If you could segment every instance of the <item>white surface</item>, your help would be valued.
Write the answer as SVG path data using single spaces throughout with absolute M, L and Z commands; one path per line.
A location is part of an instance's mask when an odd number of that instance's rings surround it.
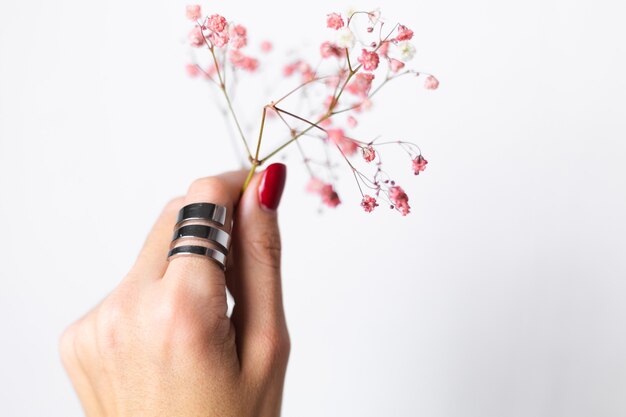
M 382 94 L 379 108 L 366 127 L 368 133 L 416 139 L 430 162 L 425 175 L 403 177 L 415 211 L 408 219 L 384 210 L 369 216 L 361 212 L 347 171 L 340 186 L 347 204 L 318 216 L 314 198 L 303 194 L 304 170 L 294 158 L 281 212 L 285 246 L 284 288 L 293 348 L 284 401 L 285 416 L 367 416 L 492 417 L 622 416 L 626 414 L 626 260 L 626 102 L 624 4 L 612 1 L 538 1 L 517 2 L 448 0 L 429 2 L 365 2 L 360 8 L 381 5 L 388 20 L 398 19 L 416 30 L 417 65 L 440 76 L 442 89 L 433 94 L 405 79 Z M 187 29 L 181 1 L 4 1 L 0 2 L 0 332 L 0 414 L 4 416 L 79 416 L 81 410 L 57 359 L 56 340 L 64 326 L 100 300 L 124 275 L 162 205 L 195 178 L 236 166 L 227 145 L 217 146 L 226 133 L 207 99 L 206 86 L 186 79 L 183 68 L 189 50 L 183 45 Z M 348 6 L 324 0 L 313 2 L 224 2 L 217 10 L 247 25 L 258 41 L 268 36 L 285 47 L 322 38 L 324 14 Z M 391 100 L 401 93 L 406 106 L 400 110 Z M 181 160 L 173 156 L 192 148 Z

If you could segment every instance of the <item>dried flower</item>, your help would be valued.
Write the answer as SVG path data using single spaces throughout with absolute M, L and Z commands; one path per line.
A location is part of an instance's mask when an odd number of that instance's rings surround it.
M 187 19 L 194 20 L 194 21 L 200 19 L 201 15 L 201 6 L 199 5 L 187 5 L 186 8 L 186 15 Z
M 194 27 L 189 34 L 188 37 L 190 45 L 194 47 L 199 47 L 203 45 L 205 41 L 204 36 L 200 27 Z
M 379 55 L 375 52 L 370 52 L 365 49 L 362 49 L 362 53 L 358 58 L 358 62 L 362 64 L 364 70 L 368 71 L 372 71 L 376 69 L 379 64 Z
M 370 162 L 374 160 L 376 156 L 376 153 L 374 149 L 370 144 L 369 146 L 365 147 L 362 148 L 362 153 L 363 157 L 366 162 Z
M 428 163 L 428 161 L 424 159 L 422 155 L 420 154 L 412 160 L 412 167 L 415 175 L 418 175 L 420 171 L 421 172 L 425 170 L 426 166 Z
M 414 46 L 409 42 L 408 41 L 404 41 L 397 44 L 400 55 L 402 61 L 410 61 L 414 56 L 416 51 Z
M 356 151 L 358 147 L 357 143 L 353 140 L 345 136 L 344 130 L 339 128 L 329 129 L 326 131 L 328 139 L 333 143 L 338 146 L 341 151 L 347 156 L 353 155 Z
M 342 51 L 338 46 L 330 42 L 326 41 L 327 42 L 323 42 L 320 46 L 320 53 L 322 57 L 323 58 L 327 58 L 332 56 L 339 57 L 341 56 L 343 52 Z
M 267 53 L 271 52 L 273 48 L 273 44 L 269 41 L 265 40 L 267 41 L 262 41 L 260 45 L 260 48 L 262 52 Z
M 386 146 L 397 145 L 411 156 L 412 171 L 417 175 L 424 170 L 428 162 L 421 155 L 421 150 L 414 143 L 403 141 L 376 141 L 370 137 L 348 137 L 344 128 L 355 128 L 358 123 L 355 116 L 373 108 L 373 99 L 376 92 L 391 80 L 408 74 L 425 75 L 424 88 L 437 89 L 439 82 L 434 76 L 411 69 L 405 70 L 406 62 L 415 56 L 415 47 L 409 42 L 415 34 L 404 25 L 390 26 L 381 21 L 379 10 L 365 12 L 369 20 L 353 19 L 354 12 L 349 12 L 345 21 L 340 13 L 328 13 L 326 23 L 334 32 L 334 40 L 321 43 L 319 49 L 322 59 L 337 58 L 329 62 L 310 61 L 301 57 L 282 64 L 283 75 L 297 84 L 289 89 L 287 94 L 278 94 L 263 107 L 263 117 L 258 137 L 256 159 L 250 151 L 248 129 L 241 129 L 233 103 L 232 88 L 239 78 L 230 74 L 242 71 L 255 72 L 259 67 L 259 60 L 244 52 L 248 43 L 248 32 L 245 26 L 237 23 L 229 23 L 225 17 L 215 13 L 202 21 L 200 5 L 189 5 L 186 10 L 187 17 L 197 23 L 188 36 L 191 46 L 202 47 L 210 55 L 209 66 L 201 67 L 194 63 L 186 66 L 188 76 L 210 80 L 212 85 L 217 85 L 227 104 L 226 110 L 231 118 L 235 120 L 249 160 L 254 162 L 250 173 L 295 141 L 308 143 L 300 148 L 303 161 L 311 175 L 306 188 L 320 197 L 323 204 L 329 207 L 337 207 L 341 201 L 332 183 L 323 181 L 319 178 L 337 179 L 337 159 L 348 165 L 362 194 L 361 207 L 367 212 L 372 212 L 383 197 L 403 216 L 410 213 L 409 198 L 405 191 L 389 178 L 382 153 Z M 265 126 L 275 123 L 286 126 L 289 133 L 286 140 L 269 149 L 266 141 L 261 142 Z M 372 72 L 378 69 L 381 59 L 387 60 L 388 72 L 380 82 Z M 309 147 L 322 146 L 325 151 L 314 158 L 308 158 Z M 261 52 L 266 53 L 273 49 L 272 43 L 267 39 L 259 44 Z M 365 39 L 356 39 L 356 33 L 366 33 L 373 34 Z M 291 97 L 301 97 L 305 105 L 298 106 Z M 364 190 L 370 190 L 371 195 L 363 194 Z M 372 41 L 373 36 L 378 37 L 379 41 Z M 265 86 L 258 86 L 260 92 Z M 396 97 L 395 102 L 403 102 Z
M 208 29 L 214 32 L 223 32 L 226 27 L 227 23 L 226 19 L 222 16 L 217 14 L 214 14 L 207 19 L 207 21 L 206 25 Z
M 390 199 L 394 205 L 397 210 L 399 210 L 402 215 L 405 216 L 410 213 L 410 207 L 408 203 L 409 199 L 408 196 L 400 186 L 391 186 L 388 193 Z
M 211 32 L 208 37 L 209 40 L 214 46 L 219 47 L 223 47 L 228 44 L 229 40 L 229 35 L 227 31 L 222 31 L 224 32 Z
M 393 59 L 393 58 L 389 60 L 390 70 L 395 73 L 396 73 L 404 67 L 405 65 L 404 63 L 396 59 Z
M 433 90 L 437 89 L 439 85 L 439 82 L 434 76 L 430 75 L 426 78 L 424 86 L 426 89 Z
M 346 48 L 348 49 L 353 47 L 355 42 L 355 37 L 352 31 L 347 27 L 343 27 L 337 31 L 336 43 L 338 47 L 342 48 Z
M 187 72 L 190 77 L 197 77 L 200 73 L 201 71 L 197 64 L 187 64 L 186 67 L 185 66 Z
M 343 27 L 344 27 L 344 22 L 340 14 L 336 13 L 331 13 L 327 15 L 327 27 L 333 29 L 337 30 Z
M 374 78 L 374 75 L 369 73 L 358 73 L 353 79 L 347 87 L 347 91 L 355 95 L 363 97 L 367 96 L 371 88 L 372 82 Z
M 413 35 L 414 34 L 412 30 L 408 29 L 407 27 L 403 25 L 399 25 L 398 28 L 398 35 L 396 36 L 396 40 L 399 41 L 406 41 L 412 39 Z
M 367 212 L 371 212 L 375 209 L 374 208 L 378 206 L 378 204 L 375 198 L 368 195 L 364 195 L 361 203 L 361 207 Z
M 329 207 L 334 208 L 338 206 L 341 202 L 338 195 L 331 184 L 325 184 L 320 191 L 320 194 L 322 198 L 322 202 Z
M 241 25 L 233 25 L 230 30 L 230 39 L 231 37 L 230 45 L 235 49 L 239 49 L 247 45 L 247 31 L 245 27 Z

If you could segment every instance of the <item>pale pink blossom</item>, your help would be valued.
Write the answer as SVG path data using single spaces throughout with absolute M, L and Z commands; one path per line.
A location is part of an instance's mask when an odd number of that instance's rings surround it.
M 222 31 L 224 32 L 211 32 L 208 37 L 208 38 L 213 45 L 217 47 L 224 47 L 229 41 L 229 35 L 227 31 Z
M 307 192 L 316 193 L 320 193 L 322 188 L 325 184 L 322 180 L 316 177 L 311 177 L 308 182 L 306 186 L 306 190 Z
M 333 56 L 340 57 L 342 54 L 342 50 L 336 45 L 330 42 L 326 41 L 327 42 L 323 42 L 320 46 L 320 53 L 322 57 L 323 58 L 327 58 Z
M 378 204 L 375 198 L 368 195 L 364 195 L 361 203 L 361 207 L 367 212 L 371 212 L 375 209 L 374 208 L 378 206 Z
M 426 78 L 424 85 L 425 88 L 430 90 L 434 90 L 438 88 L 439 84 L 439 81 L 434 76 L 430 75 Z
M 413 159 L 412 162 L 412 167 L 415 175 L 416 175 L 420 174 L 418 173 L 424 171 L 428 162 L 422 155 L 419 155 Z
M 385 41 L 381 43 L 377 50 L 377 51 L 381 56 L 386 57 L 387 57 L 389 50 L 390 41 Z
M 400 186 L 391 186 L 388 192 L 389 197 L 392 202 L 397 210 L 399 210 L 403 217 L 410 213 L 410 207 L 408 203 L 409 199 L 408 196 Z
M 262 52 L 267 53 L 271 52 L 273 48 L 273 46 L 272 42 L 265 40 L 267 41 L 262 41 L 260 45 L 260 48 Z
M 363 97 L 367 96 L 371 88 L 372 82 L 374 78 L 374 75 L 370 73 L 359 73 L 354 76 L 353 80 L 349 83 L 346 89 L 352 94 Z
M 322 198 L 322 202 L 329 207 L 333 208 L 338 206 L 341 202 L 338 195 L 331 184 L 325 184 L 320 191 L 320 194 Z
M 214 32 L 219 32 L 217 33 L 223 32 L 226 27 L 227 22 L 225 18 L 223 16 L 216 14 L 214 14 L 207 19 L 206 25 L 208 29 Z
M 229 54 L 229 58 L 234 67 L 237 68 L 249 71 L 250 72 L 254 72 L 258 67 L 259 63 L 257 59 L 247 56 L 243 54 L 238 50 L 231 50 Z
M 368 17 L 372 25 L 375 25 L 380 19 L 381 14 L 380 9 L 375 9 L 375 10 L 368 12 Z
M 187 73 L 190 77 L 197 77 L 199 74 L 200 76 L 201 71 L 197 64 L 187 64 L 185 68 Z
M 191 31 L 188 36 L 189 41 L 191 46 L 196 47 L 200 47 L 204 44 L 205 40 L 203 33 L 201 29 L 202 28 L 195 26 Z
M 395 39 L 398 41 L 404 41 L 412 39 L 413 35 L 414 34 L 412 30 L 403 25 L 399 25 L 398 28 L 398 34 Z
M 230 45 L 235 49 L 239 49 L 245 47 L 247 44 L 247 30 L 244 26 L 240 25 L 233 25 L 230 30 L 230 38 L 231 36 Z
M 201 6 L 199 5 L 187 5 L 186 8 L 186 15 L 187 19 L 194 20 L 196 20 L 200 19 L 201 15 Z
M 327 27 L 333 29 L 337 30 L 343 27 L 344 27 L 344 22 L 340 14 L 336 13 L 331 13 L 327 15 Z
M 284 66 L 283 69 L 283 75 L 287 77 L 291 76 L 295 72 L 298 67 L 299 63 L 299 61 L 297 61 L 292 63 L 291 63 Z
M 358 147 L 357 143 L 353 140 L 345 136 L 343 129 L 337 128 L 335 129 L 329 129 L 326 131 L 329 140 L 333 143 L 338 146 L 342 153 L 348 156 L 353 155 L 356 151 Z
M 395 73 L 396 73 L 404 67 L 405 65 L 404 63 L 396 59 L 392 58 L 389 60 L 390 70 Z
M 320 179 L 316 177 L 311 177 L 306 187 L 306 191 L 313 193 L 318 194 L 322 197 L 322 202 L 326 205 L 333 208 L 340 204 L 341 202 L 338 195 L 334 189 L 332 185 L 324 182 Z
M 358 58 L 358 62 L 362 64 L 364 71 L 373 71 L 378 67 L 379 63 L 379 57 L 377 53 L 368 51 L 366 49 L 362 49 L 362 53 Z
M 353 128 L 357 126 L 358 122 L 356 118 L 351 115 L 347 117 L 347 125 L 351 128 Z
M 359 113 L 361 112 L 370 110 L 373 106 L 373 103 L 369 98 L 365 97 L 358 105 L 354 110 Z
M 362 149 L 362 154 L 365 161 L 369 163 L 375 159 L 376 155 L 375 148 L 374 150 L 373 146 L 369 145 L 370 146 L 364 147 Z

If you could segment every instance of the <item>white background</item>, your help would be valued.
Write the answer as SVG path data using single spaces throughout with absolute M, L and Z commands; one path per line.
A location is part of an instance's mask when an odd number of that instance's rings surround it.
M 626 416 L 626 60 L 624 6 L 620 2 L 582 0 L 474 1 L 355 3 L 360 8 L 381 7 L 389 22 L 397 19 L 416 30 L 417 68 L 432 71 L 442 80 L 439 92 L 424 91 L 416 79 L 401 80 L 380 95 L 377 108 L 361 132 L 417 141 L 430 161 L 427 171 L 415 179 L 403 160 L 394 161 L 399 178 L 410 194 L 414 212 L 405 219 L 386 209 L 367 215 L 358 208 L 357 192 L 346 170 L 339 187 L 345 202 L 339 209 L 318 214 L 316 200 L 303 192 L 306 175 L 295 157 L 290 158 L 290 176 L 280 212 L 284 243 L 284 292 L 293 345 L 284 401 L 285 416 L 422 416 L 437 417 L 568 416 Z M 188 58 L 183 1 L 0 0 L 0 416 L 79 416 L 81 409 L 57 358 L 56 341 L 63 328 L 101 299 L 123 277 L 164 202 L 184 191 L 191 180 L 237 166 L 225 139 L 225 127 L 208 98 L 208 86 L 187 78 L 183 68 Z M 221 2 L 213 9 L 248 25 L 252 40 L 273 39 L 279 50 L 324 39 L 324 15 L 350 5 L 321 0 L 312 2 L 241 1 Z

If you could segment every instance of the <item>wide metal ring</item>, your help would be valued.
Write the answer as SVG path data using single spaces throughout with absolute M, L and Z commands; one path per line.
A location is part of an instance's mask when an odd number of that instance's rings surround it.
M 173 257 L 177 256 L 190 255 L 197 255 L 206 257 L 212 260 L 218 264 L 222 269 L 225 269 L 226 261 L 226 255 L 219 251 L 214 249 L 201 246 L 188 245 L 186 246 L 181 246 L 173 248 L 169 251 L 168 256 L 168 260 Z
M 226 217 L 227 211 L 226 207 L 212 203 L 192 203 L 181 208 L 179 212 L 176 225 L 188 220 L 207 220 L 222 226 L 224 226 L 226 222 Z
M 194 237 L 207 240 L 218 245 L 226 255 L 230 244 L 230 235 L 226 232 L 220 229 L 206 225 L 194 224 L 189 224 L 176 229 L 173 234 L 172 243 L 182 238 Z

